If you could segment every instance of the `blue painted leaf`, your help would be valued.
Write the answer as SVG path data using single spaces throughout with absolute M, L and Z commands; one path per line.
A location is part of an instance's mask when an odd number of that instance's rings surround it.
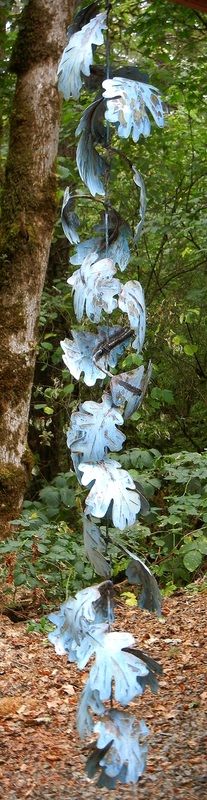
M 76 229 L 79 225 L 79 219 L 74 210 L 73 212 L 75 199 L 74 196 L 70 195 L 69 188 L 68 186 L 64 193 L 64 195 L 61 213 L 61 220 L 64 233 L 71 244 L 76 244 L 80 241 L 79 236 Z
M 92 691 L 90 685 L 90 681 L 87 681 L 80 698 L 77 711 L 77 729 L 80 737 L 85 738 L 86 736 L 91 734 L 94 728 L 94 721 L 91 712 L 97 715 L 102 716 L 105 712 L 105 707 L 101 701 L 99 694 L 97 690 Z
M 79 646 L 82 640 L 91 627 L 97 622 L 97 627 L 102 623 L 108 622 L 109 606 L 109 597 L 112 597 L 113 586 L 109 580 L 105 582 L 82 590 L 76 594 L 75 598 L 70 598 L 65 603 L 61 605 L 59 612 L 48 615 L 48 619 L 56 626 L 56 630 L 48 634 L 49 641 L 54 644 L 56 652 L 60 655 L 66 652 L 69 661 L 77 661 Z
M 142 402 L 146 393 L 152 370 L 151 363 L 150 361 L 145 374 L 144 366 L 143 365 L 136 369 L 126 373 L 122 373 L 112 378 L 110 384 L 110 389 L 114 405 L 118 406 L 126 404 L 124 414 L 124 419 L 128 419 L 135 412 Z
M 145 687 L 145 681 L 149 672 L 148 667 L 138 658 L 131 653 L 122 649 L 133 647 L 134 642 L 134 638 L 130 633 L 124 632 L 107 632 L 103 625 L 99 628 L 90 629 L 82 641 L 78 650 L 78 664 L 80 669 L 83 669 L 92 655 L 96 655 L 96 659 L 91 669 L 89 677 L 91 691 L 98 690 L 101 701 L 110 700 L 112 693 L 115 701 L 127 706 L 133 698 L 142 694 Z
M 89 77 L 90 73 L 90 66 L 93 61 L 93 45 L 101 45 L 104 41 L 102 30 L 107 28 L 106 21 L 106 12 L 101 12 L 87 24 L 83 26 L 80 30 L 72 34 L 65 48 L 58 67 L 58 82 L 59 90 L 67 101 L 71 96 L 77 99 L 82 85 L 82 80 L 81 73 Z
M 83 471 L 82 483 L 85 487 L 93 482 L 93 485 L 86 499 L 86 514 L 90 514 L 95 517 L 104 517 L 111 503 L 111 509 L 112 519 L 114 526 L 122 530 L 128 525 L 133 525 L 140 510 L 141 504 L 140 497 L 135 488 L 135 483 L 127 471 L 122 469 L 119 463 L 111 459 L 104 459 L 100 464 L 88 464 L 80 463 L 79 468 L 82 473 Z
M 93 197 L 97 194 L 101 195 L 105 195 L 105 188 L 101 178 L 105 175 L 106 169 L 106 163 L 102 156 L 95 150 L 95 143 L 106 144 L 106 130 L 103 124 L 103 103 L 102 98 L 93 102 L 86 110 L 81 118 L 80 122 L 76 131 L 76 135 L 81 134 L 77 149 L 76 160 L 79 173 L 82 180 L 86 185 Z
M 66 282 L 73 287 L 74 299 L 74 311 L 79 322 L 81 320 L 85 312 L 87 317 L 94 322 L 99 322 L 101 316 L 102 310 L 109 314 L 117 307 L 117 301 L 114 297 L 119 294 L 121 286 L 120 281 L 114 277 L 116 270 L 113 261 L 107 258 L 99 260 L 97 253 L 93 253 L 85 259 L 80 269 L 76 271 Z
M 146 315 L 144 293 L 141 285 L 137 280 L 132 280 L 123 285 L 122 287 L 118 302 L 119 307 L 123 312 L 127 313 L 131 326 L 136 333 L 136 337 L 133 343 L 133 347 L 139 351 L 142 349 L 144 341 L 146 328 Z
M 93 18 L 99 10 L 99 6 L 97 2 L 93 2 L 81 9 L 75 16 L 72 21 L 71 25 L 67 28 L 68 41 L 71 36 L 78 31 L 91 20 L 92 16 Z
M 131 559 L 127 568 L 126 573 L 129 582 L 133 584 L 142 584 L 143 590 L 139 599 L 139 606 L 142 608 L 153 612 L 156 611 L 159 617 L 161 614 L 161 594 L 156 579 L 145 563 L 127 548 L 119 543 L 118 545 Z
M 113 407 L 111 395 L 105 393 L 101 402 L 87 401 L 80 405 L 79 410 L 72 413 L 69 427 L 67 435 L 67 444 L 71 451 L 76 453 L 82 456 L 82 461 L 91 462 L 96 462 L 102 460 L 109 450 L 115 452 L 121 450 L 126 437 L 123 433 L 116 429 L 116 425 L 123 425 L 123 419 L 119 411 Z
M 128 138 L 132 132 L 133 141 L 137 143 L 142 133 L 145 137 L 149 136 L 151 127 L 146 108 L 150 111 L 156 123 L 159 127 L 163 127 L 164 123 L 164 117 L 161 99 L 157 89 L 147 84 L 119 77 L 115 77 L 112 79 L 108 79 L 103 82 L 104 91 L 103 96 L 107 101 L 107 109 L 105 115 L 106 120 L 116 125 L 118 134 L 121 138 Z
M 72 330 L 73 341 L 68 338 L 60 342 L 63 352 L 63 360 L 72 375 L 78 380 L 82 372 L 84 376 L 84 382 L 87 386 L 91 386 L 95 384 L 97 380 L 103 380 L 108 366 L 115 367 L 119 356 L 123 353 L 129 342 L 130 338 L 130 331 L 129 337 L 115 346 L 111 347 L 113 341 L 116 342 L 123 329 L 119 326 L 107 327 L 109 326 L 103 326 L 98 329 L 98 336 L 87 331 L 84 332 Z M 97 350 L 97 359 L 93 358 Z
M 125 784 L 130 783 L 136 783 L 143 773 L 146 765 L 147 748 L 146 743 L 140 744 L 140 737 L 146 737 L 149 733 L 148 729 L 142 720 L 139 724 L 135 717 L 112 708 L 108 713 L 107 718 L 102 722 L 97 722 L 94 727 L 94 732 L 98 734 L 98 739 L 93 748 L 97 754 L 97 761 L 91 761 L 91 756 L 88 757 L 86 768 L 90 778 L 94 776 L 99 766 L 102 768 L 102 782 L 97 785 L 108 786 L 108 782 L 103 781 L 104 776 L 120 781 Z M 107 752 L 103 752 L 107 745 L 110 746 Z
M 85 552 L 95 571 L 99 575 L 105 578 L 110 578 L 110 565 L 106 559 L 103 554 L 106 550 L 106 546 L 103 534 L 100 529 L 98 525 L 97 525 L 84 514 L 84 524 L 83 531 Z M 111 616 L 109 621 L 113 622 L 113 613 L 111 609 Z
M 118 265 L 121 271 L 125 270 L 128 264 L 130 257 L 130 251 L 128 241 L 131 234 L 130 227 L 126 224 L 121 224 L 118 230 L 118 234 L 115 240 L 110 243 L 108 248 L 107 255 L 110 258 Z M 70 263 L 76 266 L 82 264 L 85 257 L 95 251 L 98 253 L 99 257 L 106 255 L 105 246 L 103 240 L 99 235 L 90 239 L 84 241 L 77 246 L 76 254 L 70 258 Z M 111 241 L 111 235 L 108 240 Z
M 140 207 L 139 211 L 140 215 L 140 220 L 135 229 L 134 239 L 137 243 L 139 239 L 140 238 L 144 223 L 146 207 L 146 194 L 144 181 L 142 177 L 140 172 L 137 171 L 135 166 L 132 167 L 132 168 L 134 172 L 134 177 L 133 179 L 135 183 L 140 189 Z

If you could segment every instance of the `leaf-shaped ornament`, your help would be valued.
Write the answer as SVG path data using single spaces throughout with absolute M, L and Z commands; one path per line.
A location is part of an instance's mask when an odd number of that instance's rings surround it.
M 134 175 L 133 179 L 136 185 L 139 187 L 140 191 L 140 209 L 139 207 L 140 220 L 137 225 L 135 229 L 134 240 L 136 242 L 138 242 L 139 238 L 140 238 L 144 223 L 146 207 L 146 194 L 144 181 L 142 177 L 140 172 L 138 172 L 135 166 L 132 166 L 133 172 L 134 170 Z
M 93 401 L 86 401 L 79 407 L 79 411 L 72 413 L 71 417 L 70 426 L 67 435 L 67 443 L 72 452 L 74 452 L 82 456 L 82 460 L 88 462 L 94 462 L 101 461 L 109 450 L 115 452 L 121 450 L 126 437 L 123 433 L 116 429 L 116 425 L 123 425 L 123 419 L 119 411 L 113 407 L 111 396 L 105 393 L 101 403 L 97 403 Z
M 144 293 L 141 284 L 135 280 L 131 280 L 122 286 L 118 301 L 119 308 L 128 315 L 131 327 L 133 328 L 136 333 L 136 337 L 132 346 L 140 352 L 143 346 L 146 328 L 146 315 Z
M 132 234 L 128 225 L 123 223 L 118 228 L 115 235 L 114 231 L 109 232 L 109 246 L 107 250 L 107 257 L 111 258 L 114 262 L 114 264 L 118 264 L 121 271 L 125 270 L 129 262 L 130 256 L 130 252 L 128 240 Z M 75 266 L 82 264 L 85 257 L 95 251 L 98 253 L 99 257 L 102 257 L 106 255 L 105 244 L 100 236 L 93 237 L 78 244 L 75 255 L 70 258 L 70 263 Z M 114 236 L 114 242 L 113 239 L 113 234 Z
M 60 655 L 67 653 L 69 661 L 77 661 L 78 644 L 79 646 L 82 639 L 94 624 L 101 625 L 108 623 L 108 618 L 113 616 L 112 606 L 110 604 L 110 597 L 112 602 L 112 595 L 113 587 L 110 581 L 91 587 L 88 587 L 76 593 L 75 598 L 70 598 L 65 603 L 61 605 L 59 612 L 48 615 L 48 619 L 56 626 L 56 630 L 48 634 L 49 641 L 55 646 L 56 652 Z
M 104 786 L 108 787 L 107 777 L 114 779 L 113 788 L 115 787 L 116 779 L 125 784 L 130 783 L 136 783 L 143 773 L 146 765 L 147 748 L 146 743 L 140 743 L 140 737 L 144 737 L 148 735 L 149 731 L 144 722 L 137 723 L 136 718 L 122 711 L 111 709 L 108 713 L 107 718 L 102 722 L 97 722 L 94 727 L 94 732 L 98 734 L 98 738 L 96 743 L 93 747 L 99 755 L 97 762 L 92 761 L 94 749 L 87 761 L 86 768 L 89 777 L 94 777 L 98 767 L 102 768 L 101 779 L 101 784 L 99 780 L 98 786 Z M 111 745 L 106 753 L 103 753 L 103 749 L 111 743 Z
M 102 30 L 107 29 L 106 20 L 107 12 L 101 12 L 92 19 L 78 31 L 71 35 L 68 43 L 65 48 L 58 67 L 58 82 L 59 90 L 67 101 L 71 96 L 77 99 L 82 85 L 82 79 L 81 74 L 88 76 L 90 75 L 90 66 L 93 61 L 93 45 L 102 45 L 104 41 Z
M 111 503 L 111 513 L 114 526 L 122 530 L 128 525 L 133 525 L 140 510 L 141 506 L 140 496 L 136 490 L 134 481 L 126 470 L 121 469 L 120 464 L 112 459 L 105 459 L 100 464 L 88 464 L 80 463 L 79 468 L 83 474 L 82 479 L 82 484 L 86 486 L 93 483 L 92 487 L 86 499 L 86 513 L 95 517 L 100 518 L 104 517 Z
M 117 307 L 117 301 L 114 297 L 120 293 L 121 285 L 120 281 L 114 277 L 116 269 L 111 259 L 107 258 L 99 260 L 96 252 L 85 259 L 80 269 L 76 271 L 66 282 L 73 287 L 74 299 L 74 310 L 78 321 L 82 320 L 85 311 L 87 317 L 94 322 L 99 322 L 102 310 L 109 314 Z
M 103 380 L 105 374 L 107 370 L 108 366 L 115 367 L 117 362 L 118 356 L 122 354 L 130 339 L 130 329 L 127 334 L 127 329 L 123 329 L 119 326 L 114 326 L 110 328 L 103 326 L 99 328 L 98 336 L 87 331 L 81 332 L 72 330 L 73 341 L 67 338 L 60 342 L 63 352 L 63 360 L 73 377 L 79 380 L 81 373 L 84 375 L 84 383 L 88 386 L 93 386 L 97 380 Z
M 78 665 L 80 669 L 84 669 L 90 657 L 95 654 L 96 659 L 91 669 L 89 678 L 91 690 L 94 691 L 95 689 L 99 692 L 100 700 L 105 702 L 111 698 L 113 681 L 113 695 L 115 700 L 123 705 L 127 705 L 134 697 L 139 696 L 143 693 L 149 671 L 147 666 L 138 658 L 123 648 L 128 648 L 133 647 L 134 642 L 134 638 L 131 634 L 124 632 L 106 632 L 100 625 L 100 632 L 98 628 L 90 629 L 82 641 L 78 649 Z
M 80 698 L 77 711 L 77 729 L 79 734 L 81 738 L 85 738 L 85 736 L 89 735 L 93 732 L 94 728 L 94 721 L 91 713 L 101 716 L 105 713 L 105 707 L 101 701 L 99 694 L 97 690 L 92 691 L 90 685 L 90 681 L 87 681 Z
M 99 10 L 98 2 L 91 2 L 90 5 L 83 7 L 74 17 L 70 26 L 68 26 L 67 32 L 68 38 L 68 42 L 72 35 L 78 31 L 80 31 L 83 26 L 87 24 L 96 14 Z
M 93 197 L 97 194 L 101 195 L 105 195 L 105 188 L 101 178 L 105 175 L 106 169 L 106 163 L 102 156 L 95 149 L 95 143 L 106 144 L 106 130 L 103 125 L 103 99 L 102 98 L 93 102 L 86 110 L 81 118 L 75 134 L 80 136 L 77 148 L 76 158 L 79 174 L 82 180 L 86 185 Z
M 125 404 L 124 419 L 128 419 L 137 409 L 141 404 L 146 393 L 152 370 L 151 362 L 149 362 L 146 372 L 146 374 L 143 365 L 136 369 L 126 373 L 122 373 L 112 378 L 110 384 L 110 389 L 114 405 L 117 406 Z
M 70 195 L 69 186 L 65 190 L 63 200 L 61 212 L 61 220 L 64 233 L 71 244 L 76 244 L 80 241 L 78 233 L 76 229 L 79 225 L 79 219 L 74 211 L 74 207 L 75 197 Z
M 142 592 L 139 599 L 139 606 L 142 608 L 152 612 L 157 612 L 158 616 L 161 616 L 161 594 L 155 577 L 145 563 L 137 556 L 127 548 L 119 543 L 118 545 L 128 556 L 131 559 L 126 570 L 126 573 L 129 583 L 134 584 L 142 585 Z
M 105 90 L 102 95 L 107 102 L 107 109 L 105 115 L 106 120 L 116 125 L 118 134 L 121 138 L 128 138 L 132 132 L 132 138 L 135 143 L 139 140 L 141 133 L 146 137 L 150 135 L 151 126 L 146 108 L 150 111 L 156 123 L 159 127 L 163 127 L 164 123 L 164 117 L 161 99 L 157 89 L 147 84 L 119 77 L 105 80 L 102 85 Z
M 83 534 L 84 540 L 84 546 L 86 554 L 96 573 L 101 576 L 105 578 L 110 578 L 110 566 L 103 554 L 106 549 L 106 544 L 104 539 L 103 534 L 98 526 L 84 514 Z M 111 617 L 111 621 L 113 621 Z

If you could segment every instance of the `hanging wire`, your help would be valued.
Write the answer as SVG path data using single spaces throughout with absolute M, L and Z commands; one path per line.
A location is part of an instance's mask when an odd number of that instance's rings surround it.
M 109 198 L 108 194 L 109 176 L 109 165 L 107 165 L 105 177 L 105 201 L 106 205 L 105 210 L 105 241 L 106 257 L 108 253 L 109 243 Z M 105 6 L 107 14 L 106 18 L 107 26 L 105 42 L 106 64 L 106 79 L 109 79 L 110 75 L 110 47 L 109 24 L 109 17 L 111 9 L 111 2 L 108 0 L 106 0 L 106 4 Z M 108 120 L 106 122 L 106 147 L 109 147 L 110 139 L 110 124 Z

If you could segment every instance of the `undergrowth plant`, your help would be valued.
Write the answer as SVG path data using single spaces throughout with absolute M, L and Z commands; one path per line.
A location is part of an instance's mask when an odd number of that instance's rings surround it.
M 139 725 L 128 709 L 130 702 L 141 695 L 147 685 L 155 692 L 161 665 L 138 649 L 135 639 L 130 633 L 111 630 L 114 619 L 113 589 L 109 553 L 109 542 L 115 543 L 128 562 L 127 575 L 129 582 L 141 584 L 140 607 L 160 613 L 160 594 L 155 578 L 143 561 L 131 552 L 117 533 L 133 526 L 141 510 L 149 509 L 140 485 L 113 455 L 121 450 L 126 438 L 120 427 L 139 407 L 146 392 L 151 373 L 151 364 L 115 374 L 116 363 L 130 345 L 138 355 L 144 343 L 146 322 L 144 290 L 138 280 L 123 281 L 116 275 L 124 272 L 129 262 L 132 246 L 137 247 L 144 221 L 146 198 L 144 182 L 140 173 L 117 144 L 119 137 L 126 139 L 131 135 L 135 144 L 141 136 L 149 136 L 151 128 L 149 111 L 159 127 L 164 125 L 162 101 L 157 89 L 149 85 L 147 76 L 132 64 L 119 68 L 111 63 L 108 27 L 111 5 L 107 2 L 105 11 L 100 11 L 97 2 L 80 9 L 69 31 L 69 38 L 58 68 L 59 88 L 65 99 L 78 98 L 83 84 L 97 93 L 90 106 L 85 109 L 78 126 L 77 168 L 87 190 L 71 193 L 68 187 L 63 197 L 62 222 L 66 238 L 77 248 L 69 262 L 78 267 L 67 281 L 73 293 L 74 310 L 78 325 L 62 343 L 64 363 L 76 381 L 83 375 L 85 386 L 92 387 L 97 381 L 101 382 L 101 401 L 86 400 L 72 413 L 67 438 L 73 464 L 79 483 L 88 489 L 83 517 L 83 535 L 86 554 L 97 574 L 104 578 L 103 582 L 82 590 L 63 604 L 59 612 L 48 617 L 57 627 L 49 636 L 59 654 L 64 653 L 82 669 L 94 658 L 78 707 L 77 725 L 80 737 L 97 736 L 85 765 L 90 779 L 98 773 L 98 786 L 113 789 L 118 781 L 136 783 L 145 768 L 147 727 L 142 720 Z M 120 210 L 111 206 L 110 171 L 112 159 L 118 156 L 131 172 L 132 182 L 140 191 L 139 220 L 133 232 Z M 102 210 L 99 223 L 94 230 L 91 238 L 80 241 L 78 231 L 79 221 L 74 206 L 87 196 L 98 203 Z M 104 43 L 103 30 L 105 34 L 106 67 L 100 63 L 92 65 L 97 46 Z M 114 325 L 107 320 L 113 311 L 115 315 Z M 81 323 L 85 316 L 86 320 L 84 329 Z M 94 334 L 94 323 L 98 326 Z

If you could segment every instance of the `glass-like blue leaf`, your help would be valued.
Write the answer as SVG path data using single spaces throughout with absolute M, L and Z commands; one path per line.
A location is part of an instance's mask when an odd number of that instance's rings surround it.
M 102 45 L 104 41 L 102 30 L 107 29 L 106 20 L 106 12 L 101 12 L 92 19 L 78 31 L 72 34 L 65 48 L 58 67 L 58 82 L 59 90 L 67 101 L 71 96 L 77 99 L 82 85 L 82 79 L 81 74 L 88 76 L 90 75 L 90 66 L 93 61 L 93 45 Z
M 146 315 L 144 293 L 141 284 L 135 280 L 131 280 L 122 286 L 121 292 L 119 296 L 118 303 L 119 307 L 123 312 L 127 313 L 131 326 L 137 334 L 132 346 L 140 352 L 143 346 L 146 328 Z
M 87 681 L 80 698 L 77 711 L 77 729 L 80 737 L 85 738 L 86 736 L 91 734 L 94 728 L 94 721 L 91 712 L 96 715 L 102 716 L 105 712 L 105 707 L 101 701 L 99 694 L 97 690 L 92 691 L 90 685 L 90 681 Z
M 128 138 L 132 132 L 133 141 L 136 143 L 139 139 L 141 134 L 146 137 L 149 136 L 151 127 L 146 108 L 150 111 L 156 123 L 159 127 L 163 127 L 164 123 L 164 117 L 163 108 L 160 95 L 157 89 L 147 84 L 119 77 L 105 80 L 102 85 L 104 89 L 103 96 L 107 103 L 107 109 L 105 115 L 106 120 L 116 125 L 118 134 L 121 138 Z
M 113 407 L 111 395 L 105 393 L 101 402 L 87 401 L 80 405 L 79 410 L 72 413 L 70 423 L 67 435 L 67 443 L 72 452 L 82 455 L 82 461 L 91 462 L 96 462 L 102 460 L 109 450 L 115 452 L 121 450 L 126 437 L 121 431 L 117 430 L 116 425 L 123 425 L 123 418 L 119 411 Z
M 134 172 L 134 176 L 133 179 L 135 183 L 140 189 L 140 206 L 139 210 L 140 216 L 140 220 L 137 225 L 135 229 L 134 239 L 137 243 L 139 239 L 140 238 L 144 223 L 146 207 L 146 194 L 144 181 L 142 177 L 140 171 L 139 173 L 134 165 L 132 168 Z
M 106 130 L 103 124 L 103 102 L 102 98 L 93 102 L 86 110 L 81 118 L 80 122 L 76 131 L 76 135 L 80 135 L 80 139 L 78 144 L 76 158 L 78 170 L 81 178 L 88 188 L 92 196 L 105 194 L 105 188 L 101 178 L 106 174 L 106 163 L 103 157 L 95 150 L 95 143 L 106 144 Z
M 95 384 L 97 380 L 103 380 L 108 367 L 112 367 L 116 366 L 119 355 L 123 353 L 129 342 L 130 338 L 130 330 L 128 338 L 127 335 L 124 340 L 119 342 L 119 338 L 121 338 L 123 329 L 119 326 L 107 327 L 109 326 L 100 326 L 96 335 L 84 330 L 84 332 L 72 330 L 73 341 L 67 338 L 60 342 L 63 352 L 63 361 L 73 376 L 78 380 L 82 372 L 84 376 L 84 382 L 87 386 L 91 386 Z M 97 358 L 94 357 L 97 351 Z
M 124 705 L 128 705 L 133 698 L 142 694 L 144 690 L 147 677 L 149 673 L 149 669 L 142 661 L 126 649 L 134 646 L 134 637 L 130 634 L 126 632 L 106 632 L 106 626 L 102 625 L 90 629 L 82 641 L 78 649 L 78 665 L 80 669 L 83 669 L 92 655 L 96 655 L 96 659 L 91 669 L 89 678 L 91 690 L 98 690 L 101 701 L 109 701 L 113 693 L 114 700 Z
M 118 406 L 126 404 L 124 414 L 124 419 L 128 419 L 137 409 L 141 404 L 146 393 L 152 370 L 151 363 L 150 361 L 146 373 L 143 365 L 136 369 L 126 373 L 122 373 L 112 378 L 110 384 L 110 389 L 114 405 Z
M 99 10 L 99 6 L 97 2 L 93 2 L 88 5 L 84 7 L 76 14 L 67 30 L 68 41 L 71 36 L 78 31 L 80 31 L 82 27 L 88 23 L 96 14 Z
M 106 559 L 103 554 L 106 550 L 106 545 L 103 534 L 101 531 L 99 526 L 94 523 L 94 522 L 84 514 L 83 531 L 85 552 L 95 571 L 99 575 L 105 578 L 109 578 L 111 570 L 110 569 L 110 565 Z M 109 621 L 112 622 L 113 620 L 113 613 L 111 605 L 110 606 L 111 611 Z
M 139 606 L 144 609 L 154 612 L 155 611 L 160 617 L 161 613 L 161 594 L 155 577 L 144 562 L 127 548 L 119 543 L 119 547 L 128 555 L 131 560 L 130 561 L 127 568 L 126 573 L 129 583 L 134 584 L 141 584 L 143 589 L 139 599 Z
M 116 269 L 111 259 L 107 258 L 99 260 L 97 253 L 93 253 L 85 259 L 80 269 L 76 271 L 66 282 L 73 287 L 74 299 L 74 311 L 79 322 L 81 320 L 85 312 L 87 317 L 94 322 L 99 322 L 101 316 L 102 310 L 109 314 L 117 307 L 117 299 L 114 297 L 119 294 L 121 286 L 120 281 L 114 277 Z
M 107 257 L 111 258 L 119 267 L 121 271 L 125 270 L 129 262 L 130 256 L 130 251 L 128 241 L 131 234 L 129 226 L 126 223 L 119 227 L 119 232 L 115 241 L 110 244 L 107 251 Z M 94 237 L 84 241 L 77 246 L 76 254 L 70 258 L 70 263 L 75 266 L 82 264 L 85 257 L 95 251 L 98 253 L 99 257 L 106 257 L 106 251 L 103 245 L 103 240 L 99 237 Z
M 61 605 L 59 612 L 48 615 L 48 619 L 56 626 L 56 630 L 48 634 L 49 641 L 54 644 L 56 652 L 60 655 L 66 653 L 69 661 L 74 661 L 78 660 L 79 645 L 91 627 L 93 628 L 95 623 L 105 630 L 105 622 L 107 630 L 110 606 L 110 597 L 112 602 L 112 597 L 113 587 L 111 581 L 105 581 L 104 583 L 81 590 L 75 596 L 75 598 L 70 598 L 65 603 Z
M 80 463 L 79 468 L 83 473 L 82 480 L 82 485 L 87 486 L 93 482 L 93 485 L 86 499 L 86 513 L 95 517 L 104 517 L 111 503 L 111 509 L 112 519 L 114 526 L 122 530 L 128 525 L 133 525 L 140 510 L 141 504 L 139 495 L 135 487 L 135 483 L 127 471 L 121 468 L 119 463 L 111 459 L 104 459 L 100 464 L 88 464 Z
M 80 241 L 78 233 L 76 229 L 79 225 L 79 219 L 74 210 L 75 197 L 70 194 L 68 186 L 65 190 L 64 195 L 61 212 L 61 220 L 64 233 L 71 244 L 76 244 Z
M 101 785 L 108 787 L 108 782 L 103 781 L 103 773 L 105 778 L 110 777 L 116 781 L 120 781 L 125 784 L 137 782 L 143 773 L 146 765 L 147 746 L 146 743 L 140 743 L 140 737 L 146 737 L 149 733 L 148 729 L 143 720 L 139 724 L 135 717 L 112 708 L 108 713 L 107 718 L 102 722 L 97 722 L 94 727 L 94 732 L 98 734 L 98 739 L 90 756 L 87 761 L 86 767 L 89 777 L 94 777 L 98 767 L 102 769 L 102 781 Z M 97 760 L 93 758 L 94 749 L 97 754 Z M 108 744 L 109 748 L 105 753 L 103 752 Z

